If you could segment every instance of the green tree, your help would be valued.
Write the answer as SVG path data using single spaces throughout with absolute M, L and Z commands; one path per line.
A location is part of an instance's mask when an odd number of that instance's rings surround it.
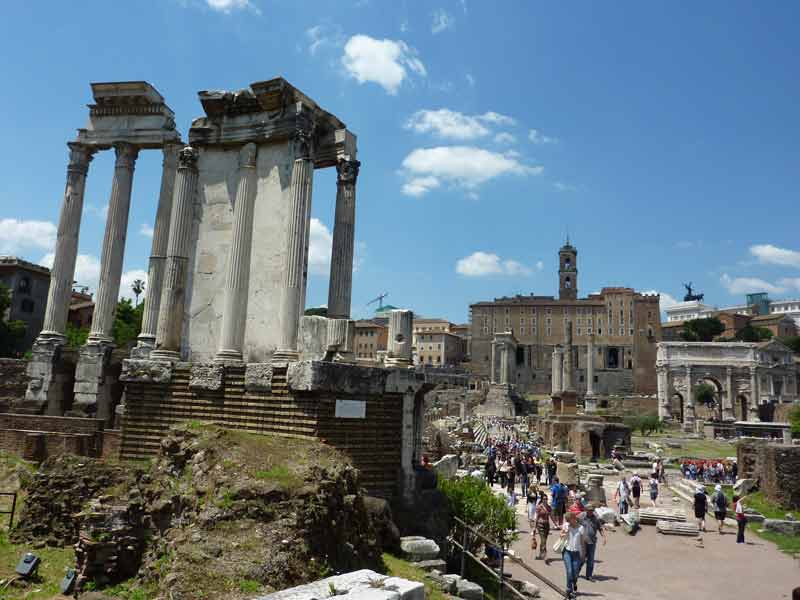
M 8 357 L 15 355 L 20 341 L 24 336 L 26 327 L 24 322 L 18 320 L 10 321 L 6 320 L 6 315 L 11 303 L 11 296 L 10 289 L 5 285 L 0 282 L 0 356 Z
M 131 288 L 135 296 L 135 306 L 138 306 L 139 302 L 139 296 L 144 292 L 145 288 L 145 282 L 140 279 L 136 279 L 132 284 Z
M 790 410 L 788 414 L 788 418 L 790 425 L 792 433 L 795 434 L 800 435 L 800 404 L 795 404 Z
M 736 341 L 747 342 L 760 342 L 770 340 L 773 336 L 773 332 L 767 328 L 761 327 L 754 327 L 749 324 L 737 332 L 735 336 Z
M 685 341 L 708 342 L 712 341 L 725 331 L 725 326 L 717 317 L 709 317 L 707 318 L 695 319 L 687 321 L 683 324 L 682 339 Z
M 304 311 L 304 316 L 318 316 L 327 317 L 328 310 L 327 307 L 316 307 L 312 308 L 309 308 Z
M 699 404 L 709 405 L 714 403 L 714 395 L 716 390 L 713 385 L 706 383 L 699 383 L 694 389 L 694 398 L 696 403 Z
M 487 484 L 481 480 L 470 476 L 459 479 L 448 480 L 440 479 L 439 488 L 446 496 L 453 514 L 474 529 L 491 539 L 499 542 L 507 546 L 515 537 L 516 522 L 514 510 L 508 507 L 505 499 L 494 494 Z M 474 549 L 480 545 L 480 541 L 476 538 L 467 543 Z
M 112 330 L 115 343 L 118 348 L 123 348 L 134 342 L 141 331 L 144 303 L 134 306 L 130 299 L 125 298 L 119 301 L 117 307 L 115 319 Z
M 800 336 L 789 337 L 779 338 L 779 341 L 791 349 L 796 353 L 800 353 Z
M 85 344 L 89 334 L 89 328 L 79 328 L 68 322 L 66 326 L 66 330 L 65 334 L 67 339 L 67 347 L 75 349 L 79 348 Z

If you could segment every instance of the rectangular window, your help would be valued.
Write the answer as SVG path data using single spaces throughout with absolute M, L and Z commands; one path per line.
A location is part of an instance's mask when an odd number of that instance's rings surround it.
M 629 331 L 629 335 L 632 336 L 634 335 L 634 328 L 630 328 Z
M 620 336 L 624 336 L 624 327 L 620 327 L 619 330 L 619 334 Z
M 546 334 L 547 336 L 551 336 L 551 329 L 552 328 L 548 327 L 546 329 Z
M 592 335 L 593 331 L 592 327 L 591 326 L 587 328 L 587 335 Z
M 520 335 L 523 336 L 525 335 L 525 328 L 524 326 L 520 326 Z
M 520 318 L 520 325 L 523 326 L 525 325 L 525 319 L 522 315 Z
M 576 330 L 576 335 L 580 336 L 581 334 L 582 336 L 582 330 L 579 326 Z
M 547 309 L 546 307 L 546 314 L 550 315 L 551 313 L 552 315 L 552 310 L 549 306 Z

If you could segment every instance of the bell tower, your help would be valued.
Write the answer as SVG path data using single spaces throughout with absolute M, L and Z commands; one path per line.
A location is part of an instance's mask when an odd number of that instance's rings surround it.
M 559 299 L 564 300 L 573 300 L 577 299 L 578 288 L 577 249 L 570 244 L 569 236 L 567 237 L 565 245 L 560 248 L 559 253 Z

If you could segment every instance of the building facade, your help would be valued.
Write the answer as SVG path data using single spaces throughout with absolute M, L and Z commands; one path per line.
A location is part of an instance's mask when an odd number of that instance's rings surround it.
M 378 361 L 378 352 L 384 352 L 387 350 L 388 336 L 388 326 L 384 323 L 371 320 L 360 320 L 355 322 L 354 349 L 357 361 L 373 363 Z
M 0 256 L 0 283 L 4 284 L 10 291 L 10 307 L 5 318 L 11 321 L 22 321 L 25 325 L 25 333 L 15 349 L 18 353 L 29 350 L 42 328 L 50 282 L 50 270 L 45 267 L 11 256 Z
M 577 249 L 568 242 L 559 251 L 559 297 L 533 295 L 496 298 L 492 301 L 478 302 L 470 306 L 470 368 L 477 376 L 490 378 L 492 341 L 496 333 L 511 332 L 518 343 L 514 358 L 515 383 L 520 391 L 547 394 L 551 391 L 552 358 L 554 350 L 564 343 L 567 323 L 571 321 L 573 328 L 573 357 L 576 392 L 586 392 L 587 349 L 591 338 L 594 393 L 602 395 L 628 393 L 656 393 L 655 359 L 657 343 L 662 340 L 658 294 L 642 294 L 629 287 L 606 287 L 599 292 L 580 299 L 578 289 Z
M 414 364 L 441 367 L 457 367 L 466 359 L 468 347 L 467 337 L 464 333 L 466 327 L 462 325 L 456 325 L 445 319 L 425 318 L 415 318 L 413 324 Z

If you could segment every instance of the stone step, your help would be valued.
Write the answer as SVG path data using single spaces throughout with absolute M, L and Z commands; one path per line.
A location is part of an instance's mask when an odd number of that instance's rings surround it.
M 676 522 L 663 520 L 659 520 L 656 524 L 657 531 L 663 534 L 671 535 L 695 536 L 699 535 L 699 528 L 695 523 L 681 522 Z
M 656 525 L 659 521 L 682 522 L 687 522 L 687 516 L 685 510 L 681 509 L 655 508 L 643 508 L 639 510 L 639 519 L 641 524 Z

